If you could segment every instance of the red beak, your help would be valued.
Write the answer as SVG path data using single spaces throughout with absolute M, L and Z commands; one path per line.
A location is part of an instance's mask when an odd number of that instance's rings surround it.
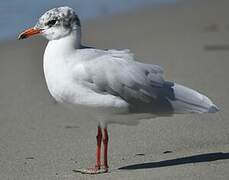
M 42 29 L 41 29 L 30 28 L 26 30 L 21 33 L 18 37 L 19 41 L 21 39 L 23 39 L 36 35 L 41 33 L 42 31 Z

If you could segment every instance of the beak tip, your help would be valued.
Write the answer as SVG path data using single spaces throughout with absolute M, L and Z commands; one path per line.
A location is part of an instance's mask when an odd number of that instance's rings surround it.
M 18 40 L 25 39 L 27 37 L 23 34 L 20 34 L 17 38 Z
M 20 34 L 19 35 L 17 38 L 19 40 L 27 38 L 37 34 L 40 34 L 42 30 L 40 29 L 30 28 L 24 31 Z

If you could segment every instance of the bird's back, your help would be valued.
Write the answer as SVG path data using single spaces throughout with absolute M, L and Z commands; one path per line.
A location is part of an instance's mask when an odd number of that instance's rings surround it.
M 196 106 L 200 106 L 191 101 L 191 99 L 199 97 L 196 91 L 193 90 L 194 93 L 190 93 L 189 88 L 185 89 L 179 88 L 180 86 L 171 82 L 165 81 L 163 77 L 163 71 L 161 67 L 153 64 L 146 64 L 135 61 L 133 55 L 127 50 L 100 50 L 92 48 L 85 48 L 77 50 L 67 58 L 61 57 L 57 57 L 49 61 L 50 57 L 47 58 L 48 63 L 44 62 L 46 79 L 50 91 L 54 98 L 73 105 L 79 105 L 79 104 L 91 107 L 122 108 L 126 110 L 120 112 L 139 113 L 148 113 L 162 115 L 172 114 L 175 112 L 186 112 L 196 112 Z M 184 101 L 187 94 L 189 101 Z M 202 111 L 209 111 L 205 108 L 202 108 Z M 180 96 L 181 92 L 185 96 Z M 181 105 L 181 101 L 186 102 Z M 187 104 L 189 104 L 189 108 L 187 108 Z M 205 107 L 211 106 L 210 104 Z

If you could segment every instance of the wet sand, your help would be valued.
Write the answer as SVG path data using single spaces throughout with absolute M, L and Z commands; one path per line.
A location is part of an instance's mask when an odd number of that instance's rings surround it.
M 14 40 L 0 43 L 0 179 L 43 179 L 47 180 L 56 179 L 123 179 L 172 179 L 176 180 L 191 179 L 211 180 L 222 179 L 229 179 L 229 119 L 229 100 L 228 96 L 229 86 L 228 80 L 229 74 L 228 70 L 229 64 L 229 13 L 228 8 L 229 2 L 225 0 L 204 0 L 200 1 L 187 2 L 155 8 L 149 8 L 111 17 L 103 18 L 82 22 L 83 28 L 83 40 L 85 44 L 99 48 L 129 48 L 134 53 L 139 61 L 161 65 L 165 71 L 165 78 L 193 88 L 209 96 L 221 109 L 220 113 L 199 115 L 179 115 L 142 121 L 138 126 L 127 126 L 113 125 L 109 126 L 110 136 L 109 156 L 110 166 L 110 173 L 96 176 L 83 175 L 75 173 L 71 170 L 88 166 L 95 161 L 95 146 L 96 122 L 90 121 L 84 116 L 84 112 L 77 110 L 73 113 L 59 105 L 50 97 L 45 83 L 42 66 L 42 58 L 46 42 L 41 36 L 28 40 L 18 41 Z

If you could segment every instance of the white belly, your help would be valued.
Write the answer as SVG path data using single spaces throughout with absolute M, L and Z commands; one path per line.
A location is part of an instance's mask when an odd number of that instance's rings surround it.
M 119 111 L 127 111 L 128 105 L 123 99 L 107 94 L 100 94 L 95 92 L 89 88 L 84 86 L 80 81 L 75 79 L 72 72 L 71 73 L 72 69 L 65 64 L 55 59 L 55 62 L 51 59 L 46 59 L 45 57 L 44 62 L 44 72 L 47 85 L 50 93 L 56 101 L 62 103 L 75 106 L 79 105 L 100 108 L 106 108 L 115 109 Z

